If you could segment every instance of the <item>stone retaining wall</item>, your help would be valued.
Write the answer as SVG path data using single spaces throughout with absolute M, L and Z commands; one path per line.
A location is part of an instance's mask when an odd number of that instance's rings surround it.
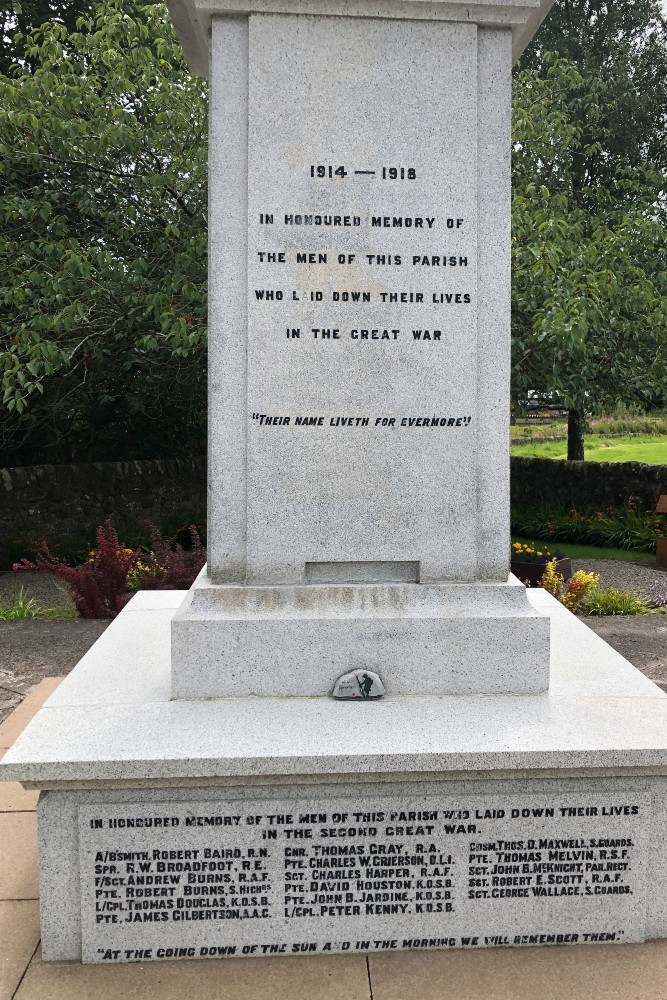
M 205 457 L 201 456 L 186 460 L 142 461 L 51 466 L 47 465 L 0 470 L 0 568 L 8 568 L 8 562 L 21 554 L 23 542 L 33 544 L 43 538 L 59 542 L 77 541 L 92 537 L 96 526 L 110 516 L 120 531 L 141 529 L 148 519 L 162 526 L 184 515 L 204 517 L 206 508 Z M 518 506 L 529 507 L 543 504 L 601 508 L 623 506 L 634 498 L 641 509 L 653 509 L 661 493 L 667 493 L 667 467 L 630 463 L 571 462 L 549 459 L 511 457 L 512 502 Z
M 121 534 L 123 530 L 141 530 L 148 520 L 162 526 L 177 519 L 182 515 L 196 515 L 203 519 L 206 508 L 205 460 L 203 456 L 190 459 L 36 466 L 0 469 L 0 568 L 9 568 L 8 563 L 23 551 L 23 542 L 33 544 L 43 539 L 60 543 L 75 542 L 94 537 L 94 529 L 110 516 Z
M 632 500 L 636 501 L 640 510 L 653 510 L 660 495 L 667 493 L 667 465 L 648 465 L 636 462 L 620 463 L 608 463 L 569 461 L 541 458 L 528 458 L 513 456 L 511 460 L 511 491 L 512 503 L 523 508 L 542 505 L 574 507 L 578 509 L 589 507 L 600 508 L 625 506 Z

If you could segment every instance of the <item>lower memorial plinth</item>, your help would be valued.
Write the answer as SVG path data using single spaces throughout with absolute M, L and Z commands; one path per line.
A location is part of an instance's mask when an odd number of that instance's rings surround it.
M 1 776 L 39 789 L 42 934 L 44 959 L 103 963 L 206 957 L 642 941 L 667 935 L 667 846 L 663 837 L 667 814 L 667 696 L 544 592 L 533 592 L 529 600 L 550 616 L 552 631 L 551 687 L 547 694 L 522 696 L 396 696 L 362 704 L 323 698 L 236 698 L 201 701 L 170 700 L 169 628 L 182 594 L 138 594 L 47 702 L 0 765 Z
M 545 692 L 549 686 L 550 618 L 528 603 L 525 586 L 512 576 L 508 582 L 429 584 L 387 582 L 257 586 L 216 585 L 207 576 L 205 567 L 174 616 L 171 627 L 172 697 L 187 700 L 253 695 L 281 697 L 325 696 L 331 694 L 338 678 L 352 667 L 375 671 L 389 694 L 517 694 Z

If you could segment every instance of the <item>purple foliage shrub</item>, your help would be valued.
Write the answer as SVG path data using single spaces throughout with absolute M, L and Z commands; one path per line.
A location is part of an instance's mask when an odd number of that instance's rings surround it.
M 142 551 L 126 548 L 119 540 L 111 521 L 106 520 L 104 527 L 98 527 L 96 534 L 96 548 L 91 551 L 87 561 L 73 567 L 65 560 L 52 555 L 46 542 L 42 542 L 42 549 L 34 563 L 24 558 L 13 566 L 14 572 L 39 571 L 49 573 L 63 580 L 70 586 L 75 607 L 82 618 L 115 618 L 130 598 L 127 583 L 128 575 L 139 561 Z
M 148 554 L 139 549 L 130 549 L 120 541 L 111 521 L 107 520 L 96 532 L 96 548 L 92 549 L 86 562 L 72 566 L 66 560 L 52 555 L 46 542 L 42 542 L 41 551 L 34 562 L 24 558 L 12 568 L 17 572 L 34 571 L 47 572 L 61 579 L 69 585 L 75 606 L 82 619 L 115 618 L 137 589 L 165 590 L 189 588 L 205 563 L 206 551 L 195 526 L 190 527 L 191 548 L 186 551 L 180 543 L 170 539 L 163 539 L 159 530 L 151 524 L 151 550 Z
M 192 548 L 185 550 L 179 542 L 163 539 L 159 530 L 154 525 L 150 525 L 151 533 L 151 551 L 147 554 L 142 555 L 140 562 L 132 573 L 131 586 L 135 589 L 167 590 L 178 589 L 189 589 L 206 561 L 206 549 L 200 538 L 198 531 L 194 526 L 190 526 L 189 531 Z

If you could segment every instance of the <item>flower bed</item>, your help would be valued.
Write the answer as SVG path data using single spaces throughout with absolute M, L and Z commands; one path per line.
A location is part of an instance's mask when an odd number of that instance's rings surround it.
M 645 552 L 655 552 L 656 537 L 661 533 L 661 517 L 653 511 L 640 511 L 631 503 L 622 509 L 582 510 L 574 508 L 541 507 L 532 509 L 512 508 L 512 530 L 515 534 L 536 538 L 542 538 L 556 542 L 567 542 Z
M 554 551 L 519 542 L 514 542 L 511 549 L 511 572 L 526 585 L 535 586 L 539 585 L 548 563 L 556 559 L 556 572 L 565 579 L 569 579 L 572 574 L 571 560 L 558 550 Z

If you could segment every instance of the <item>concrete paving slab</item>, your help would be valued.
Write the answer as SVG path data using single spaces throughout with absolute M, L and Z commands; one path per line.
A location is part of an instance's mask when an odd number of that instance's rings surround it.
M 35 812 L 7 812 L 0 815 L 0 900 L 16 900 L 39 899 L 38 878 L 37 823 Z
M 39 906 L 37 901 L 0 901 L 0 1000 L 11 1000 L 37 947 L 40 935 L 39 922 Z
M 62 677 L 48 677 L 41 681 L 24 699 L 21 703 L 0 726 L 0 749 L 9 749 L 39 709 L 62 681 Z
M 26 791 L 19 783 L 13 782 L 8 782 L 4 783 L 0 783 L 0 814 L 4 813 L 21 812 L 35 812 L 39 793 L 36 791 Z
M 421 1000 L 562 1000 L 655 1000 L 667 998 L 667 940 L 634 945 L 516 948 L 442 952 L 404 952 L 391 955 L 368 955 L 373 1000 L 406 1000 L 409 996 Z
M 370 993 L 365 959 L 361 956 L 348 956 L 248 959 L 206 960 L 103 966 L 85 966 L 61 963 L 42 963 L 38 953 L 30 966 L 13 1000 L 82 1000 L 93 997 L 97 1000 L 116 1000 L 121 997 L 125 1000 L 180 1000 L 188 996 L 196 996 L 197 1000 L 369 1000 Z
M 21 702 L 23 696 L 10 690 L 0 688 L 0 724 L 4 721 Z

